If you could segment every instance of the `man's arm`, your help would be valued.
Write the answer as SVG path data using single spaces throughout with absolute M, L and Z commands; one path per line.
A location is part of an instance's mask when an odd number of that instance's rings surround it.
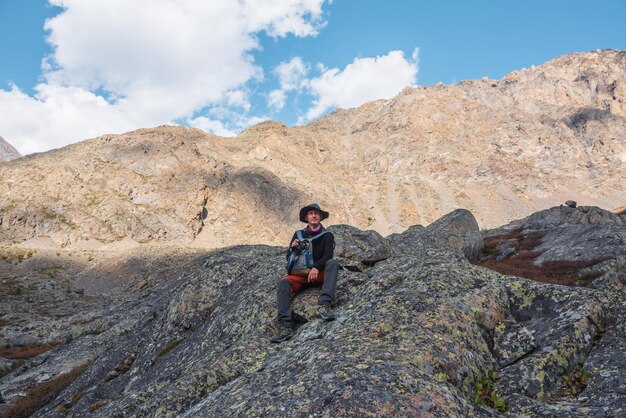
M 320 238 L 323 244 L 323 254 L 321 258 L 315 261 L 314 267 L 320 271 L 324 271 L 326 262 L 327 261 L 333 258 L 335 242 L 333 234 L 329 232 Z

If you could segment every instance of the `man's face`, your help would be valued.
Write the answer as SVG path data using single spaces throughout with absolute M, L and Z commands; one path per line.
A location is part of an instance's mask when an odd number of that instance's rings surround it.
M 306 219 L 309 225 L 314 226 L 316 226 L 320 224 L 320 220 L 321 216 L 320 212 L 317 210 L 309 210 L 306 215 Z

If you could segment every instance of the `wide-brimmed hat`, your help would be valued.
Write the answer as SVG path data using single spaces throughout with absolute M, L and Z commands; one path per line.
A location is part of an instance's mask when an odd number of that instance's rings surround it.
M 306 219 L 306 216 L 309 210 L 316 210 L 320 212 L 321 216 L 321 220 L 323 220 L 329 217 L 329 212 L 322 210 L 318 204 L 314 203 L 313 203 L 304 207 L 300 210 L 299 217 L 301 222 L 308 223 Z

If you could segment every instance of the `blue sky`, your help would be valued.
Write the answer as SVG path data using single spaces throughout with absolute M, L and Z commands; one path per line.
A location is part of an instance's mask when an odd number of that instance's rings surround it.
M 440 81 L 448 84 L 485 76 L 498 79 L 513 70 L 538 65 L 565 53 L 607 48 L 626 49 L 626 0 L 586 1 L 444 1 L 438 2 L 351 0 L 283 0 L 254 0 L 200 2 L 193 0 L 110 0 L 103 2 L 80 0 L 0 0 L 0 134 L 23 154 L 43 151 L 106 133 L 115 133 L 167 123 L 180 123 L 228 137 L 257 122 L 271 118 L 290 125 L 305 124 L 339 107 L 353 107 L 373 99 L 394 97 L 405 85 L 430 85 Z

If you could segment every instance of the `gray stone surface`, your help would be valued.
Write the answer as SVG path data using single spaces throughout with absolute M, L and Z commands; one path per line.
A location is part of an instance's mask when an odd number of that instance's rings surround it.
M 531 352 L 537 347 L 537 343 L 531 332 L 525 327 L 513 319 L 508 319 L 496 325 L 494 332 L 494 355 L 499 363 L 500 367 L 505 367 L 514 363 L 524 356 Z
M 334 225 L 328 228 L 335 236 L 335 257 L 340 260 L 343 267 L 351 270 L 360 271 L 390 257 L 391 253 L 390 244 L 379 234 L 375 231 L 362 231 L 354 227 L 347 225 Z
M 143 273 L 118 282 L 119 292 L 111 292 L 106 306 L 94 306 L 79 315 L 100 324 L 89 332 L 76 333 L 57 348 L 32 359 L 0 379 L 0 392 L 9 406 L 34 385 L 87 363 L 88 369 L 33 416 L 84 416 L 91 412 L 101 417 L 143 416 L 499 416 L 495 410 L 474 403 L 476 383 L 493 370 L 499 373 L 494 392 L 511 407 L 510 416 L 621 416 L 626 411 L 623 372 L 626 367 L 624 315 L 624 291 L 549 285 L 501 274 L 469 263 L 479 246 L 476 222 L 468 211 L 456 211 L 424 228 L 410 228 L 406 233 L 387 237 L 389 256 L 368 266 L 363 260 L 387 247 L 377 236 L 347 227 L 336 228 L 337 242 L 346 243 L 343 261 L 363 263 L 363 271 L 343 270 L 340 274 L 335 322 L 325 323 L 313 314 L 318 288 L 307 289 L 295 298 L 292 307 L 307 319 L 289 342 L 271 345 L 267 339 L 275 330 L 275 286 L 284 269 L 284 247 L 238 246 L 210 252 L 170 255 L 167 262 L 156 262 L 164 255 L 135 253 L 132 267 L 143 266 Z M 591 375 L 582 392 L 563 397 L 562 390 L 568 375 L 581 368 Z M 89 282 L 79 274 L 72 283 Z M 616 272 L 609 265 L 604 275 Z
M 469 210 L 462 209 L 458 209 L 446 215 L 429 225 L 425 228 L 418 225 L 410 228 L 403 234 L 392 234 L 389 238 L 392 243 L 397 254 L 401 254 L 409 249 L 417 247 L 422 248 L 424 242 L 428 242 L 433 247 L 444 247 L 454 249 L 459 256 L 465 257 L 471 261 L 479 260 L 483 244 L 483 239 L 476 220 Z

